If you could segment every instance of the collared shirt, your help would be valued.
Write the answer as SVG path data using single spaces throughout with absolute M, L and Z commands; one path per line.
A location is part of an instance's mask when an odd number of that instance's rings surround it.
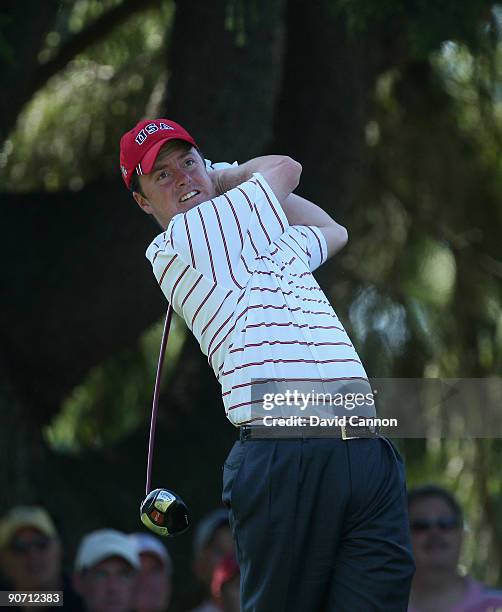
M 327 245 L 322 232 L 314 226 L 290 226 L 280 204 L 263 176 L 257 172 L 252 178 L 234 189 L 172 218 L 167 229 L 150 244 L 146 253 L 162 291 L 197 339 L 221 385 L 226 414 L 234 425 L 258 421 L 263 415 L 262 392 L 270 382 L 286 385 L 329 383 L 344 381 L 367 381 L 366 372 L 342 324 L 311 273 L 327 259 Z

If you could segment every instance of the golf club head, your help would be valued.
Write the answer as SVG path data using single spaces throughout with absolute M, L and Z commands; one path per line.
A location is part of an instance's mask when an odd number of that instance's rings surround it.
M 188 508 L 182 499 L 175 492 L 165 489 L 155 489 L 148 494 L 141 504 L 140 509 L 140 518 L 143 524 L 150 530 L 158 535 L 165 537 L 170 537 L 181 534 L 187 530 L 189 526 L 189 519 Z

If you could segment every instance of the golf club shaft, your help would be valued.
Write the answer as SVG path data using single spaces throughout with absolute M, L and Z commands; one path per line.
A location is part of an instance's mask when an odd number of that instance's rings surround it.
M 158 407 L 158 402 L 160 391 L 160 383 L 161 375 L 172 316 L 172 306 L 169 304 L 165 320 L 159 355 L 153 398 L 148 450 L 146 484 L 146 495 L 148 495 L 151 490 L 151 482 L 152 464 L 154 444 Z

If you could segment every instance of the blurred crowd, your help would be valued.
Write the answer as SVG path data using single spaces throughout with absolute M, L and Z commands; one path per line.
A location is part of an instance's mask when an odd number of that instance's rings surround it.
M 171 557 L 163 541 L 147 532 L 128 534 L 109 528 L 100 529 L 82 536 L 72 565 L 63 564 L 64 547 L 53 520 L 44 508 L 36 506 L 15 506 L 3 515 L 0 521 L 0 590 L 29 591 L 64 591 L 64 607 L 44 608 L 75 612 L 163 612 L 170 610 L 173 590 L 176 586 L 176 575 Z M 502 591 L 489 587 L 461 571 L 460 561 L 465 530 L 463 510 L 454 496 L 447 489 L 431 484 L 412 489 L 407 496 L 411 536 L 416 566 L 408 612 L 502 612 Z M 196 526 L 193 533 L 192 567 L 193 578 L 200 586 L 200 603 L 188 612 L 238 612 L 240 575 L 226 508 L 218 508 L 205 515 Z M 28 605 L 17 610 L 31 610 Z
M 72 565 L 64 564 L 64 546 L 53 520 L 44 508 L 37 506 L 15 506 L 0 518 L 0 590 L 17 591 L 62 591 L 64 605 L 43 608 L 76 612 L 164 612 L 170 609 L 173 586 L 173 562 L 164 542 L 146 531 L 129 534 L 110 528 L 96 530 L 82 536 Z M 239 612 L 239 569 L 235 557 L 227 509 L 219 508 L 207 514 L 195 528 L 193 539 L 193 566 L 194 581 L 199 581 L 203 600 L 192 612 Z M 30 605 L 18 606 L 17 610 L 31 610 Z

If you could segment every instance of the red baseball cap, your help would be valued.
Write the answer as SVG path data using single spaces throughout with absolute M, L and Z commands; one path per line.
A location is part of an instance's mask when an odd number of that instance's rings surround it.
M 122 176 L 127 187 L 130 188 L 131 179 L 135 171 L 140 175 L 150 173 L 161 148 L 167 141 L 177 139 L 185 141 L 196 147 L 196 142 L 188 132 L 180 125 L 168 119 L 160 118 L 158 119 L 148 119 L 140 121 L 134 128 L 123 135 L 120 142 L 120 165 Z

